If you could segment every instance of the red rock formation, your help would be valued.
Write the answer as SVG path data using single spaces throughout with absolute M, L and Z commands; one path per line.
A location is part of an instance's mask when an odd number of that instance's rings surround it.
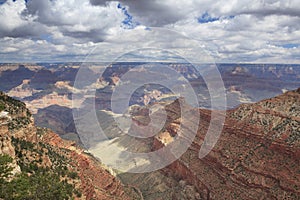
M 70 150 L 70 152 L 67 156 L 72 162 L 71 164 L 75 171 L 77 171 L 82 183 L 81 188 L 87 199 L 97 199 L 101 200 L 108 199 L 130 199 L 124 191 L 124 187 L 119 180 L 118 180 L 106 170 L 101 166 L 99 161 L 87 154 L 73 142 L 61 139 L 58 135 L 52 132 L 49 132 L 41 137 L 41 141 L 44 143 L 49 144 L 57 148 L 66 149 Z
M 80 199 L 95 199 L 99 200 L 114 199 L 131 199 L 127 192 L 125 194 L 125 186 L 105 169 L 94 157 L 84 152 L 84 150 L 75 144 L 75 142 L 63 140 L 58 135 L 51 131 L 46 129 L 39 129 L 34 126 L 33 119 L 29 117 L 28 111 L 23 103 L 9 98 L 2 93 L 0 93 L 1 101 L 5 105 L 5 109 L 9 111 L 8 122 L 0 124 L 0 154 L 9 154 L 13 159 L 12 165 L 14 169 L 13 174 L 20 172 L 20 167 L 17 165 L 15 153 L 15 149 L 19 149 L 25 157 L 26 163 L 34 163 L 39 160 L 38 166 L 53 168 L 50 157 L 47 153 L 50 151 L 58 157 L 66 158 L 67 166 L 68 171 L 79 173 L 79 182 L 76 183 L 76 187 L 80 187 L 83 195 Z M 20 144 L 13 143 L 13 141 L 28 141 L 32 146 L 27 149 L 21 148 Z M 9 127 L 12 122 L 15 124 L 13 128 Z M 25 116 L 29 123 L 25 120 L 21 121 Z M 47 152 L 45 154 L 40 152 Z
M 199 130 L 194 141 L 188 151 L 178 160 L 166 168 L 162 170 L 165 175 L 175 177 L 178 181 L 182 179 L 195 186 L 202 199 L 300 199 L 300 152 L 300 92 L 292 91 L 275 98 L 265 100 L 255 104 L 250 104 L 242 105 L 236 109 L 227 112 L 226 120 L 222 134 L 219 140 L 212 151 L 203 159 L 198 159 L 198 154 L 206 133 L 211 118 L 209 110 L 200 110 L 201 118 Z M 163 138 L 156 137 L 155 145 L 155 149 L 160 148 L 164 145 Z M 176 127 L 174 124 L 167 127 L 167 131 L 172 132 L 172 127 Z M 191 122 L 197 119 L 191 119 Z

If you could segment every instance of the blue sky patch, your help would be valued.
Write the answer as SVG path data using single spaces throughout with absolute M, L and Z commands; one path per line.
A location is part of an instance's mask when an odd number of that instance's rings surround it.
M 53 38 L 51 34 L 41 34 L 40 37 L 40 39 L 45 40 L 48 42 L 53 42 Z
M 296 48 L 300 47 L 300 44 L 288 43 L 289 44 L 278 45 L 280 46 L 287 49 Z
M 208 23 L 212 22 L 217 21 L 221 18 L 217 17 L 213 17 L 208 14 L 208 12 L 206 12 L 196 20 L 198 20 L 198 23 L 205 24 L 203 23 Z
M 122 25 L 122 27 L 126 29 L 134 29 L 137 25 L 138 27 L 139 23 L 133 20 L 133 16 L 131 15 L 130 14 L 126 8 L 127 7 L 123 6 L 119 3 L 117 6 L 118 9 L 122 10 L 123 14 L 125 15 L 125 19 L 122 22 L 123 27 Z

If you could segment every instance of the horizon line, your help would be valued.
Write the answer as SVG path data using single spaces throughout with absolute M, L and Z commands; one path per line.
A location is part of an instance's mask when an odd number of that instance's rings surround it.
M 215 65 L 221 64 L 225 64 L 244 65 L 300 65 L 300 63 L 279 63 L 273 62 L 275 63 L 267 62 L 266 63 L 260 62 L 225 62 L 205 63 L 199 63 L 181 62 L 161 61 L 153 62 L 152 60 L 151 62 L 145 61 L 126 61 L 112 62 L 106 61 L 102 62 L 98 61 L 92 62 L 94 61 L 89 62 L 75 61 L 57 61 L 51 62 L 45 61 L 47 62 L 0 62 L 0 65 L 11 64 L 21 64 L 25 65 L 47 64 L 77 64 L 81 63 L 82 64 L 86 63 L 95 64 L 108 64 L 127 63 L 161 63 L 180 64 L 217 64 Z

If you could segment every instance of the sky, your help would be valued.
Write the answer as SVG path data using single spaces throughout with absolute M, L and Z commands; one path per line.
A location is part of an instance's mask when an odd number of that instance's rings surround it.
M 145 59 L 172 60 L 175 56 L 202 59 L 204 54 L 209 55 L 215 62 L 248 63 L 300 63 L 300 0 L 147 0 L 124 0 L 116 1 L 94 0 L 0 0 L 0 62 L 80 62 L 87 61 L 110 62 L 123 56 L 124 60 Z M 150 48 L 152 51 L 143 51 Z

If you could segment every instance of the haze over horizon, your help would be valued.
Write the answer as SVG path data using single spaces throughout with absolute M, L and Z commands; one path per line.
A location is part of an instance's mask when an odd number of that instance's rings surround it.
M 92 55 L 89 61 L 108 62 L 114 61 L 117 55 L 130 52 L 135 60 L 144 59 L 143 54 L 138 51 L 132 52 L 133 49 L 159 47 L 163 50 L 174 50 L 185 53 L 193 52 L 195 58 L 199 52 L 192 51 L 189 47 L 194 45 L 206 52 L 218 63 L 300 63 L 300 5 L 297 0 L 284 1 L 280 0 L 246 1 L 222 0 L 218 1 L 204 0 L 188 0 L 183 2 L 178 0 L 152 1 L 142 0 L 138 1 L 70 0 L 53 1 L 47 0 L 0 0 L 0 62 L 81 62 L 85 60 L 87 55 Z M 163 52 L 155 52 L 145 59 L 168 60 L 177 60 L 167 51 Z

